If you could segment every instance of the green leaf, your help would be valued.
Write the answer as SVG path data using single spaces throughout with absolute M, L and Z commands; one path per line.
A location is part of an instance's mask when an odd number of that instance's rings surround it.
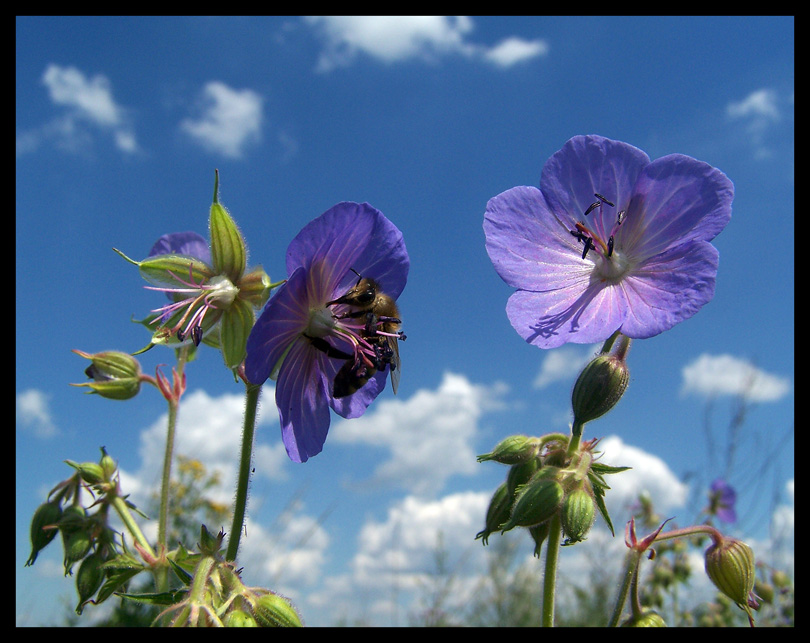
M 176 604 L 183 600 L 188 591 L 184 589 L 158 593 L 140 594 L 118 593 L 115 595 L 144 604 L 168 606 Z

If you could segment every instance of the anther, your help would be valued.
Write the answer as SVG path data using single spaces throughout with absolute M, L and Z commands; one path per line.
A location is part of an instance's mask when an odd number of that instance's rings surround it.
M 602 202 L 603 202 L 612 207 L 615 207 L 614 203 L 611 202 L 605 198 L 605 197 L 598 193 L 594 193 L 594 197 L 595 196 Z
M 614 238 L 615 237 L 611 236 L 608 240 L 607 247 L 608 251 L 607 252 L 607 257 L 611 257 L 613 252 L 614 244 Z
M 587 254 L 590 249 L 595 248 L 592 238 L 586 237 L 584 241 L 584 247 L 582 255 L 582 259 L 585 259 Z
M 592 212 L 596 208 L 601 206 L 601 201 L 598 201 L 591 204 L 584 213 L 584 216 L 586 216 Z
M 201 326 L 195 325 L 191 331 L 191 336 L 194 344 L 197 348 L 199 346 L 202 340 L 203 332 Z
M 617 225 L 621 225 L 625 219 L 626 215 L 626 210 L 622 210 L 618 213 L 617 220 Z
M 586 235 L 582 232 L 579 230 L 569 230 L 570 234 L 576 238 L 580 243 L 584 242 Z

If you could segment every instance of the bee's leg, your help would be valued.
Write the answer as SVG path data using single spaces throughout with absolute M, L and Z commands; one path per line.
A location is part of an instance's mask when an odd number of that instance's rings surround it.
M 329 357 L 342 360 L 354 359 L 354 356 L 334 347 L 322 338 L 312 337 L 305 334 L 304 335 L 310 342 L 313 346 L 324 353 Z

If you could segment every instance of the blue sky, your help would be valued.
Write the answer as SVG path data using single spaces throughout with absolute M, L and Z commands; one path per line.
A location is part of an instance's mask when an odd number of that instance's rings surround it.
M 714 242 L 721 255 L 715 298 L 693 318 L 630 349 L 630 389 L 613 412 L 586 427 L 586 437 L 601 436 L 605 462 L 635 467 L 615 479 L 608 500 L 615 525 L 622 526 L 637 492 L 648 489 L 661 513 L 684 523 L 697 515 L 711 479 L 726 474 L 740 492 L 740 522 L 729 530 L 750 540 L 758 557 L 793 565 L 794 279 L 794 22 L 792 17 L 704 17 L 146 18 L 18 17 L 16 21 L 16 615 L 19 626 L 57 622 L 75 601 L 72 583 L 62 577 L 60 547 L 54 544 L 26 569 L 29 518 L 52 486 L 71 473 L 62 460 L 96 460 L 102 444 L 119 461 L 124 487 L 142 505 L 158 478 L 166 405 L 150 388 L 125 404 L 85 395 L 67 383 L 84 381 L 85 362 L 70 351 L 137 350 L 149 341 L 143 329 L 132 322 L 157 305 L 134 268 L 112 252 L 113 246 L 139 259 L 163 233 L 191 229 L 206 235 L 215 169 L 220 173 L 220 199 L 239 224 L 250 248 L 249 262 L 283 279 L 285 247 L 304 225 L 339 201 L 368 201 L 403 231 L 411 261 L 410 279 L 399 301 L 408 340 L 400 347 L 404 367 L 397 397 L 386 390 L 360 419 L 345 421 L 334 415 L 324 451 L 303 465 L 286 459 L 269 381 L 263 394 L 247 534 L 240 557 L 252 584 L 269 586 L 292 597 L 312 626 L 359 620 L 377 625 L 408 624 L 441 537 L 452 561 L 463 560 L 455 599 L 463 603 L 485 569 L 484 548 L 473 539 L 504 468 L 474 461 L 507 434 L 567 431 L 570 393 L 577 369 L 596 347 L 569 345 L 547 352 L 525 344 L 504 314 L 510 290 L 497 276 L 484 250 L 483 215 L 488 199 L 516 185 L 537 185 L 543 163 L 574 134 L 597 134 L 631 143 L 655 158 L 678 151 L 721 168 L 736 185 L 731 223 Z M 219 355 L 209 351 L 188 368 L 188 389 L 181 408 L 177 451 L 223 473 L 221 500 L 232 498 L 243 400 Z M 618 561 L 623 545 L 596 527 L 586 545 L 567 550 L 561 573 L 583 577 L 586 551 Z M 172 358 L 156 349 L 141 357 L 146 372 Z M 741 398 L 747 411 L 739 432 L 727 431 Z

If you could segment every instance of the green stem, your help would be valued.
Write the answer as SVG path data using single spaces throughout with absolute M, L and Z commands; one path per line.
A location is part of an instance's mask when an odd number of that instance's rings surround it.
M 636 574 L 642 553 L 635 550 L 630 550 L 627 555 L 625 561 L 625 570 L 621 587 L 618 594 L 609 626 L 614 627 L 618 626 L 631 586 L 633 580 Z
M 571 437 L 567 449 L 566 455 L 570 458 L 576 454 L 579 448 L 585 424 L 584 422 L 577 422 L 575 419 L 572 429 Z
M 156 558 L 155 554 L 149 543 L 132 515 L 126 502 L 122 497 L 115 495 L 112 499 L 112 504 L 125 526 L 139 546 L 152 558 Z
M 226 555 L 226 561 L 236 561 L 246 510 L 254 436 L 258 402 L 261 390 L 261 386 L 246 384 L 246 399 L 239 470 L 233 520 Z
M 621 331 L 617 330 L 605 341 L 600 352 L 603 354 L 609 353 L 611 349 L 613 344 L 619 335 Z
M 543 585 L 543 602 L 542 625 L 546 627 L 553 627 L 554 623 L 555 609 L 556 577 L 558 564 L 562 529 L 559 513 L 552 518 L 546 546 L 546 555 Z

